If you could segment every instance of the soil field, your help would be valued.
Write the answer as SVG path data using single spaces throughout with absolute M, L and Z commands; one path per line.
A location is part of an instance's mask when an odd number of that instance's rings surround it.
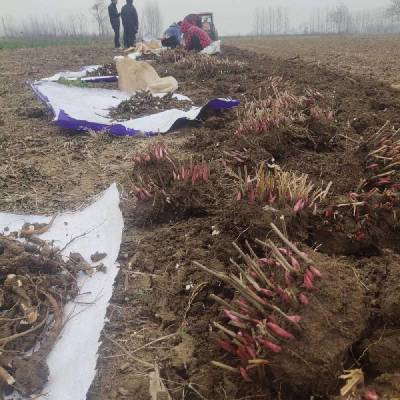
M 392 35 L 348 36 L 327 35 L 319 36 L 302 36 L 259 38 L 241 38 L 227 39 L 227 43 L 266 54 L 278 58 L 286 59 L 297 57 L 307 63 L 315 63 L 334 70 L 341 70 L 343 74 L 352 74 L 361 75 L 371 79 L 382 80 L 390 84 L 400 84 L 400 78 L 398 73 L 400 45 L 400 37 L 397 33 Z
M 229 46 L 211 64 L 192 57 L 177 63 L 167 59 L 154 64 L 160 75 L 174 75 L 180 84 L 180 92 L 191 97 L 197 105 L 211 97 L 228 96 L 242 100 L 239 109 L 204 116 L 204 121 L 154 139 L 114 138 L 104 134 L 77 135 L 52 126 L 51 116 L 24 82 L 85 65 L 109 63 L 114 54 L 107 46 L 9 50 L 0 50 L 0 159 L 0 210 L 51 214 L 80 206 L 115 180 L 120 186 L 125 226 L 119 261 L 121 265 L 102 338 L 96 378 L 87 397 L 94 400 L 125 399 L 149 400 L 149 373 L 156 365 L 172 399 L 236 400 L 241 399 L 361 399 L 367 387 L 377 391 L 381 399 L 395 399 L 400 392 L 399 221 L 398 130 L 400 126 L 400 94 L 390 87 L 395 72 L 385 81 L 378 80 L 382 66 L 373 60 L 383 46 L 378 40 L 365 61 L 350 62 L 347 56 L 352 50 L 345 46 L 338 58 L 352 64 L 351 71 L 332 63 L 316 62 L 303 53 L 280 54 L 265 42 L 241 39 L 236 43 L 257 53 Z M 366 379 L 347 396 L 339 397 L 344 371 L 362 369 Z M 369 65 L 368 73 L 360 72 L 360 64 Z M 278 227 L 285 240 L 274 231 L 271 223 Z M 328 60 L 322 49 L 321 60 Z M 389 37 L 387 47 L 394 46 Z

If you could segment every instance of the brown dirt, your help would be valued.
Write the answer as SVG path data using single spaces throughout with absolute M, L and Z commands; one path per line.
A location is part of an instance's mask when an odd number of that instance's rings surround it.
M 46 362 L 47 357 L 61 331 L 62 323 L 62 309 L 66 302 L 73 299 L 79 292 L 75 278 L 78 270 L 72 261 L 64 262 L 56 250 L 38 239 L 30 241 L 23 245 L 15 240 L 0 237 L 0 311 L 2 322 L 0 326 L 0 341 L 1 345 L 0 366 L 6 369 L 15 380 L 14 388 L 19 392 L 27 396 L 34 394 L 41 390 L 48 379 L 49 374 Z M 29 356 L 29 350 L 39 347 L 33 354 Z M 49 317 L 53 317 L 55 322 L 51 324 Z M 6 387 L 6 392 L 12 389 Z
M 276 213 L 263 211 L 259 205 L 234 201 L 235 188 L 231 178 L 223 173 L 224 162 L 231 163 L 225 152 L 240 151 L 246 156 L 246 164 L 250 170 L 257 162 L 275 160 L 283 169 L 308 173 L 315 184 L 333 181 L 332 193 L 323 206 L 333 204 L 355 189 L 364 175 L 365 152 L 354 144 L 388 120 L 400 127 L 398 94 L 385 84 L 365 76 L 348 74 L 333 66 L 328 68 L 302 59 L 282 60 L 231 48 L 224 48 L 224 58 L 248 62 L 249 68 L 243 72 L 195 81 L 170 64 L 156 68 L 178 78 L 183 92 L 197 102 L 216 95 L 244 99 L 258 96 L 260 87 L 267 87 L 269 76 L 280 76 L 291 83 L 298 94 L 310 87 L 322 92 L 321 106 L 333 108 L 335 119 L 327 125 L 313 123 L 276 129 L 264 135 L 241 137 L 233 135 L 237 127 L 236 111 L 222 112 L 197 127 L 189 127 L 163 138 L 179 160 L 188 160 L 190 156 L 207 161 L 211 167 L 210 183 L 203 186 L 177 187 L 172 210 L 156 209 L 149 203 L 147 209 L 137 207 L 131 193 L 135 178 L 131 158 L 145 147 L 143 139 L 73 136 L 52 126 L 47 113 L 23 84 L 24 79 L 41 76 L 87 64 L 109 62 L 111 51 L 105 48 L 61 51 L 53 48 L 38 51 L 21 50 L 7 53 L 0 66 L 0 72 L 5 79 L 0 88 L 7 105 L 0 140 L 0 152 L 3 160 L 0 202 L 2 209 L 36 212 L 54 211 L 78 205 L 116 179 L 122 188 L 125 233 L 120 255 L 121 269 L 108 312 L 109 321 L 105 327 L 96 378 L 88 397 L 95 400 L 134 398 L 140 400 L 149 400 L 147 368 L 129 355 L 151 363 L 157 362 L 173 399 L 237 399 L 252 396 L 262 399 L 277 398 L 302 400 L 318 394 L 324 399 L 336 394 L 342 383 L 338 378 L 345 368 L 361 367 L 365 370 L 368 383 L 383 393 L 395 393 L 396 375 L 379 375 L 396 371 L 396 363 L 387 354 L 392 343 L 397 343 L 395 331 L 398 327 L 397 274 L 398 231 L 395 218 L 380 225 L 383 214 L 375 213 L 367 248 L 347 247 L 348 232 L 354 233 L 350 214 L 344 213 L 344 236 L 324 238 L 318 231 L 332 232 L 329 219 L 324 217 L 323 207 L 313 216 L 309 210 L 295 215 L 289 207 Z M 243 246 L 245 240 L 263 239 L 270 235 L 269 222 L 278 220 L 284 214 L 290 237 L 308 246 L 325 245 L 324 254 L 318 253 L 314 255 L 325 277 L 303 314 L 304 326 L 297 340 L 275 359 L 267 371 L 268 379 L 251 385 L 210 365 L 211 359 L 233 364 L 234 360 L 216 347 L 210 322 L 221 320 L 220 308 L 207 297 L 212 292 L 230 301 L 235 294 L 231 288 L 193 267 L 192 261 L 196 260 L 216 270 L 231 270 L 229 259 L 238 257 L 230 242 L 235 241 Z M 367 347 L 381 337 L 383 329 L 391 334 L 383 336 L 379 353 Z M 18 62 L 22 57 L 31 57 L 31 67 Z M 172 334 L 165 339 L 149 345 L 152 341 Z
M 271 57 L 285 59 L 292 59 L 296 57 L 309 64 L 316 64 L 334 71 L 341 71 L 342 75 L 354 76 L 354 75 L 378 81 L 384 81 L 390 84 L 398 84 L 399 80 L 397 72 L 398 66 L 399 34 L 388 34 L 384 35 L 323 35 L 259 38 L 237 38 L 227 39 L 225 43 L 270 55 Z

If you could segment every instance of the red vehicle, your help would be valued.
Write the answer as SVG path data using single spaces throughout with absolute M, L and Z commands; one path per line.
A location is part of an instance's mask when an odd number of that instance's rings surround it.
M 214 41 L 218 40 L 218 33 L 215 27 L 213 16 L 213 13 L 205 12 L 203 13 L 195 14 L 191 14 L 185 17 L 185 21 L 186 20 L 191 23 L 198 26 L 208 33 L 211 39 Z

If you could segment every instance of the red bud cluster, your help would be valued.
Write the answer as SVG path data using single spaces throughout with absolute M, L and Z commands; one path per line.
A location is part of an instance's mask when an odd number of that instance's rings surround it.
M 259 363 L 267 364 L 269 358 L 274 354 L 283 352 L 286 342 L 296 340 L 296 335 L 301 329 L 301 308 L 310 304 L 305 292 L 315 290 L 318 280 L 322 278 L 320 270 L 314 266 L 312 260 L 285 237 L 274 225 L 286 247 L 279 248 L 270 239 L 266 242 L 256 241 L 266 249 L 266 253 L 264 257 L 259 258 L 247 243 L 249 254 L 244 253 L 238 246 L 234 245 L 245 264 L 241 265 L 232 260 L 232 264 L 237 268 L 239 275 L 216 272 L 198 263 L 196 265 L 234 288 L 236 292 L 236 296 L 230 304 L 216 296 L 212 296 L 224 306 L 223 310 L 227 325 L 214 324 L 220 335 L 217 343 L 225 351 L 238 358 L 238 370 L 245 380 L 251 380 L 250 371 Z M 292 310 L 296 310 L 296 314 L 292 314 Z
M 374 175 L 367 178 L 364 187 L 373 188 L 377 188 L 381 191 L 388 189 L 399 191 L 400 187 L 400 180 L 398 172 L 400 169 L 400 140 L 399 136 L 400 130 L 388 132 L 385 131 L 386 125 L 369 137 L 366 142 L 370 151 L 367 156 L 366 161 L 366 169 Z
M 149 145 L 148 148 L 144 154 L 135 154 L 132 158 L 135 165 L 140 164 L 145 164 L 151 162 L 158 162 L 164 158 L 168 157 L 169 153 L 167 145 L 164 143 L 160 142 L 158 143 Z
M 292 123 L 304 123 L 310 119 L 327 120 L 332 120 L 334 116 L 333 110 L 325 110 L 316 104 L 323 96 L 318 92 L 307 89 L 303 95 L 299 96 L 288 89 L 282 89 L 281 78 L 276 78 L 271 80 L 271 89 L 273 93 L 264 99 L 260 99 L 247 102 L 238 112 L 239 126 L 234 134 L 238 135 L 263 134 L 273 129 L 288 125 Z
M 181 181 L 186 182 L 191 181 L 193 186 L 199 181 L 208 182 L 209 179 L 210 169 L 208 165 L 204 163 L 200 164 L 193 165 L 187 166 L 182 166 L 175 171 L 173 171 L 173 177 L 175 181 Z

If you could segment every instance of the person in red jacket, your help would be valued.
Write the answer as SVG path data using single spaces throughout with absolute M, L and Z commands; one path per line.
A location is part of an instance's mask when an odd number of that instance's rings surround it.
M 184 20 L 180 24 L 181 32 L 183 33 L 184 47 L 187 51 L 195 50 L 196 51 L 200 51 L 209 46 L 212 42 L 212 41 L 208 34 L 202 29 L 197 26 L 193 25 L 188 22 Z

